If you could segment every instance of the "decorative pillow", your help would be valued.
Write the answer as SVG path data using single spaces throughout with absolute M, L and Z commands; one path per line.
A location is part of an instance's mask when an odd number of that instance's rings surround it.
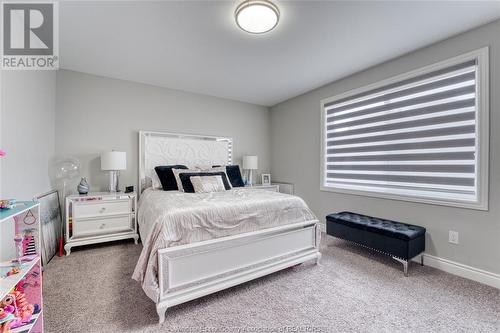
M 164 191 L 167 191 L 178 190 L 178 186 L 173 172 L 173 169 L 188 169 L 186 166 L 182 165 L 170 165 L 168 166 L 159 166 L 155 167 L 156 174 L 157 174 L 162 187 Z M 154 185 L 153 183 L 153 187 L 155 187 Z
M 221 172 L 224 174 L 223 181 L 228 179 L 226 172 L 226 168 L 224 167 L 221 167 L 217 168 L 213 168 L 204 170 L 192 169 L 173 169 L 174 176 L 176 180 L 179 191 L 184 191 L 183 187 L 183 183 L 180 178 L 180 174 L 185 173 L 206 173 Z M 230 187 L 228 188 L 231 189 L 231 185 L 228 181 Z M 193 193 L 193 191 L 190 192 Z
M 172 169 L 177 186 L 179 191 L 184 191 L 182 185 L 182 183 L 179 176 L 181 172 L 188 172 L 192 173 L 199 172 L 199 170 L 191 169 L 187 168 L 189 169 Z
M 190 180 L 193 186 L 195 193 L 202 193 L 219 192 L 226 191 L 222 178 L 222 176 L 190 176 Z
M 244 183 L 242 177 L 239 166 L 237 165 L 227 165 L 226 168 L 226 172 L 231 183 L 233 187 L 244 187 Z
M 239 165 L 226 165 L 225 167 L 228 178 L 233 188 L 234 187 L 244 187 L 244 182 L 241 174 Z M 213 168 L 219 168 L 222 166 L 216 165 L 214 165 Z
M 183 190 L 183 191 L 187 193 L 194 193 L 195 191 L 193 185 L 191 181 L 191 177 L 196 176 L 204 177 L 211 176 L 220 176 L 222 180 L 224 187 L 226 190 L 230 190 L 231 186 L 229 182 L 225 173 L 226 172 L 182 172 L 178 174 L 181 181 Z
M 160 180 L 156 171 L 155 171 L 151 173 L 151 185 L 153 189 L 162 189 L 162 186 Z

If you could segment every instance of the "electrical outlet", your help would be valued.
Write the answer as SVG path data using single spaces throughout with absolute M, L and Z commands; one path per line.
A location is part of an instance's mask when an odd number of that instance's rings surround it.
M 449 243 L 455 244 L 459 244 L 459 233 L 456 231 L 449 230 Z

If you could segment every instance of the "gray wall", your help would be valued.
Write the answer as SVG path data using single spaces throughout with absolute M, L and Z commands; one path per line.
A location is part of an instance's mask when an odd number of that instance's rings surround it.
M 3 71 L 1 97 L 2 109 L 0 133 L 2 146 L 1 148 L 7 152 L 7 156 L 3 157 L 0 181 L 1 193 L 3 197 L 21 200 L 30 200 L 36 195 L 46 192 L 51 189 L 49 177 L 49 162 L 54 155 L 55 145 L 55 103 L 56 73 L 52 71 Z
M 138 130 L 148 130 L 228 136 L 234 139 L 234 163 L 240 164 L 241 155 L 259 155 L 259 172 L 268 172 L 270 168 L 269 112 L 267 108 L 229 100 L 184 92 L 142 84 L 106 78 L 61 69 L 57 74 L 56 151 L 58 155 L 71 155 L 78 158 L 82 165 L 82 175 L 89 177 L 89 182 L 92 190 L 105 190 L 108 181 L 107 173 L 100 170 L 100 153 L 111 149 L 127 151 L 127 170 L 121 173 L 121 186 L 137 184 L 138 164 Z
M 0 114 L 0 148 L 7 152 L 7 156 L 1 158 L 0 179 L 0 198 L 15 198 L 19 200 L 30 200 L 36 195 L 49 191 L 51 188 L 49 176 L 49 169 L 50 161 L 54 154 L 55 146 L 55 93 L 56 73 L 52 71 L 2 71 L 1 75 Z M 0 228 L 0 261 L 13 256 L 14 245 L 12 239 L 14 235 L 14 225 L 9 223 L 1 223 Z
M 496 273 L 500 273 L 500 172 L 500 109 L 500 20 L 490 24 L 420 50 L 325 86 L 279 104 L 271 108 L 271 162 L 273 179 L 295 183 L 297 194 L 303 197 L 323 222 L 326 214 L 337 211 L 348 210 L 425 226 L 428 232 L 426 253 Z M 320 100 L 359 87 L 482 47 L 490 45 L 490 113 L 491 117 L 490 170 L 490 211 L 480 211 L 359 196 L 320 191 Z M 455 245 L 448 243 L 448 230 L 459 231 L 460 245 Z

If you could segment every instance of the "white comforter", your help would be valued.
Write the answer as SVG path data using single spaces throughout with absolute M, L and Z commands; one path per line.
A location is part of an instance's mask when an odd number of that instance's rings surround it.
M 141 195 L 138 207 L 138 220 L 141 238 L 143 242 L 143 249 L 133 275 L 133 279 L 140 281 L 145 292 L 153 301 L 158 301 L 159 293 L 157 267 L 157 253 L 159 249 L 263 229 L 282 225 L 314 220 L 316 217 L 301 198 L 285 194 L 263 190 L 236 188 L 230 191 L 209 193 L 186 193 L 175 191 L 147 190 Z

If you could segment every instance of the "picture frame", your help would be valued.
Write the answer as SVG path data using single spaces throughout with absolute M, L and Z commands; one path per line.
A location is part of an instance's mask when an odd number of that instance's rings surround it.
M 57 253 L 59 245 L 59 241 L 62 236 L 62 229 L 63 223 L 60 205 L 58 190 L 53 190 L 37 196 L 34 199 L 40 203 L 40 218 L 41 240 L 41 253 L 42 265 L 46 265 Z
M 261 175 L 262 181 L 262 185 L 271 185 L 271 175 L 269 174 L 263 174 Z

